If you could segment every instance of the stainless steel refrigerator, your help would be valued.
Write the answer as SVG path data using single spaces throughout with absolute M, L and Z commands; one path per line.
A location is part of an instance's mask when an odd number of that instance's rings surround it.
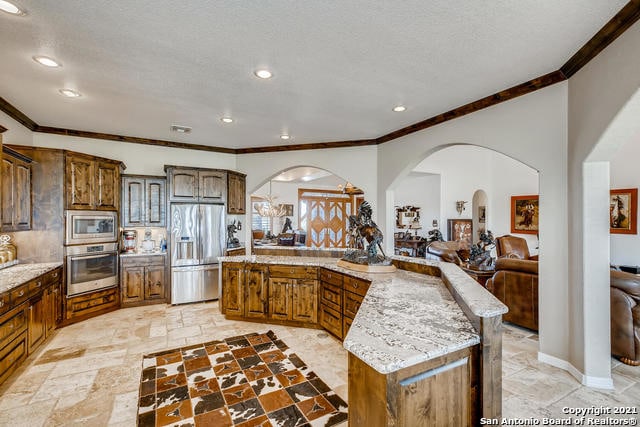
M 218 271 L 219 267 L 218 257 L 223 255 L 226 242 L 225 213 L 225 206 L 213 204 L 177 204 L 173 203 L 170 210 L 171 249 L 171 303 L 176 304 L 210 300 L 219 298 L 220 288 Z

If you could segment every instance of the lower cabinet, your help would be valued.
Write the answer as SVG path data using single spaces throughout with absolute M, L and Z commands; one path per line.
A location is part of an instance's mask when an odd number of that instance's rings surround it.
M 245 316 L 251 318 L 263 319 L 267 317 L 268 309 L 267 291 L 268 279 L 268 269 L 265 265 L 248 264 L 245 274 L 246 285 Z
M 66 300 L 65 322 L 72 323 L 81 320 L 106 312 L 119 308 L 119 290 L 116 286 L 112 288 L 68 298 Z
M 0 384 L 4 382 L 18 367 L 28 355 L 34 352 L 53 332 L 62 319 L 62 268 L 60 267 L 15 288 L 11 292 L 3 294 L 0 300 L 0 330 Z
M 224 263 L 222 271 L 223 278 L 222 289 L 222 295 L 220 301 L 221 312 L 226 315 L 237 316 L 244 316 L 244 308 L 245 272 L 243 263 Z
M 132 306 L 162 302 L 167 302 L 167 297 L 166 274 L 165 255 L 152 255 L 150 256 L 122 256 L 120 264 L 121 268 L 120 274 L 121 282 L 121 307 Z
M 303 279 L 277 278 L 269 277 L 269 315 L 272 319 L 283 320 L 289 320 L 310 323 L 317 323 L 318 319 L 317 313 L 318 309 L 317 298 L 318 300 L 318 284 L 317 280 Z

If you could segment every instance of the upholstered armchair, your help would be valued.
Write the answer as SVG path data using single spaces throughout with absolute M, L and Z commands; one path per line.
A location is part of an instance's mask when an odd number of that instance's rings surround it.
M 636 366 L 640 365 L 640 276 L 620 271 L 611 270 L 610 277 L 611 319 L 611 353 L 620 359 L 623 363 Z
M 495 296 L 508 307 L 509 311 L 503 316 L 503 320 L 532 330 L 538 331 L 538 263 L 537 256 L 530 256 L 526 239 L 514 236 L 509 235 L 496 238 L 496 247 L 497 257 L 494 276 L 487 281 L 486 288 Z

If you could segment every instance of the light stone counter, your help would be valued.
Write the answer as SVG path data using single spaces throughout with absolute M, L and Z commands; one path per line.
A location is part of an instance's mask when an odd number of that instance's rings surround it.
M 442 273 L 440 277 L 399 270 L 393 273 L 362 273 L 338 267 L 336 258 L 271 256 L 251 256 L 219 257 L 220 262 L 248 262 L 266 264 L 313 266 L 322 267 L 371 281 L 371 286 L 342 344 L 350 352 L 380 373 L 385 374 L 479 343 L 481 338 L 470 321 L 456 302 L 445 285 L 445 279 L 453 287 L 474 314 L 479 317 L 492 317 L 506 312 L 507 308 L 491 294 L 454 264 L 428 260 L 396 256 L 392 259 L 435 267 Z
M 130 252 L 128 253 L 124 252 L 118 255 L 122 258 L 136 257 L 147 256 L 166 256 L 168 252 L 154 251 L 152 252 Z
M 51 263 L 18 264 L 17 265 L 0 270 L 0 293 L 5 292 L 52 270 L 62 265 L 61 261 Z

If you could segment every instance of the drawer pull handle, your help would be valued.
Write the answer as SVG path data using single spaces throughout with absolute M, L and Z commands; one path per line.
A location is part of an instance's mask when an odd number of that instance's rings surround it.
M 354 289 L 357 289 L 358 288 L 358 284 L 356 283 L 353 284 Z
M 18 295 L 20 297 L 22 297 L 24 294 L 25 293 L 24 290 L 21 290 Z
M 36 286 L 37 288 L 41 287 L 42 283 L 39 281 L 38 281 Z
M 56 273 L 53 273 L 53 277 L 55 278 L 58 277 L 58 272 L 54 272 Z
M 4 306 L 5 304 L 4 300 L 0 300 L 0 308 Z

